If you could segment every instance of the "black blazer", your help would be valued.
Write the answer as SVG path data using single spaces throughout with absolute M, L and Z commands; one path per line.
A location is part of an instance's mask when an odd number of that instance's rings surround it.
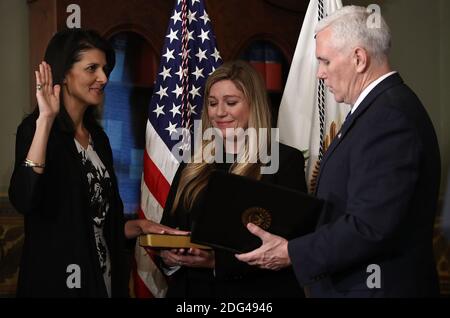
M 316 232 L 289 242 L 288 249 L 299 283 L 310 286 L 311 295 L 317 297 L 410 297 L 438 295 L 438 282 L 432 247 L 432 237 L 440 180 L 440 158 L 437 140 L 432 124 L 422 104 L 414 93 L 403 82 L 397 73 L 384 80 L 374 88 L 345 123 L 323 158 L 318 179 L 317 196 L 327 202 L 325 206 Z M 375 282 L 375 273 L 379 273 L 380 288 L 370 288 L 366 281 Z M 379 272 L 367 267 L 372 264 L 379 265 Z
M 214 274 L 210 269 L 187 268 L 183 267 L 170 277 L 169 284 L 168 297 L 293 297 L 304 297 L 303 290 L 296 280 L 291 268 L 278 271 L 261 270 L 238 261 L 233 254 L 220 250 L 215 250 L 216 265 Z M 261 181 L 275 184 L 306 192 L 306 183 L 304 173 L 304 158 L 301 152 L 283 144 L 279 144 L 279 170 L 274 174 L 263 174 Z M 181 172 L 186 166 L 182 163 L 175 176 L 166 203 L 161 223 L 184 230 L 191 230 L 191 219 L 195 213 L 196 206 L 194 205 L 193 211 L 187 211 L 181 207 L 177 208 L 172 215 L 171 211 Z M 228 170 L 231 164 L 216 164 L 216 168 Z M 223 193 L 226 195 L 226 188 Z
M 10 201 L 18 211 L 24 215 L 25 238 L 19 276 L 17 295 L 24 297 L 107 297 L 107 294 L 97 255 L 92 221 L 88 203 L 88 186 L 86 177 L 82 172 L 81 161 L 72 135 L 62 132 L 56 120 L 50 134 L 46 155 L 46 168 L 42 175 L 22 165 L 30 147 L 36 127 L 36 115 L 30 115 L 18 127 L 16 141 L 16 162 L 9 189 Z M 108 138 L 100 127 L 88 127 L 93 143 L 94 148 L 110 174 L 113 187 L 113 197 L 104 226 L 104 234 L 110 254 L 112 270 L 112 297 L 126 297 L 128 293 L 128 267 L 124 245 L 125 241 L 124 230 L 123 207 L 119 194 L 113 167 L 112 154 Z M 66 282 L 71 272 L 67 273 L 67 267 L 72 264 L 78 265 L 81 271 L 81 288 L 68 289 Z

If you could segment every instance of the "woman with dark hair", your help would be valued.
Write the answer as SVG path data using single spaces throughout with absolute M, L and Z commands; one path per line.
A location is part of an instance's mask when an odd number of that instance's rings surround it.
M 54 35 L 47 48 L 44 61 L 36 72 L 36 95 L 38 104 L 34 112 L 23 120 L 17 130 L 15 166 L 9 189 L 10 200 L 19 212 L 24 214 L 25 238 L 19 276 L 17 295 L 24 297 L 128 297 L 129 268 L 125 246 L 125 238 L 134 238 L 143 233 L 158 232 L 179 233 L 173 230 L 146 220 L 132 220 L 124 223 L 123 210 L 113 166 L 112 153 L 108 138 L 96 119 L 95 114 L 104 97 L 104 89 L 115 63 L 115 54 L 110 44 L 93 30 L 68 29 Z

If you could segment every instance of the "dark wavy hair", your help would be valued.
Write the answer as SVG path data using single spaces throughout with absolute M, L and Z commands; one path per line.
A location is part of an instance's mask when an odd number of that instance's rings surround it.
M 108 78 L 115 65 L 115 54 L 114 50 L 107 40 L 102 37 L 95 30 L 75 29 L 65 29 L 58 32 L 53 36 L 48 45 L 45 54 L 44 60 L 51 66 L 53 79 L 53 85 L 58 84 L 62 86 L 65 77 L 72 67 L 74 63 L 80 61 L 82 52 L 91 49 L 98 49 L 105 54 L 107 63 L 105 73 Z M 62 131 L 73 134 L 74 132 L 74 124 L 66 110 L 63 100 L 63 89 L 61 89 L 60 98 L 61 107 L 56 119 Z M 98 120 L 99 115 L 96 107 L 88 107 L 84 115 L 83 122 L 87 127 L 98 126 Z M 40 110 L 36 107 L 34 112 L 37 116 Z

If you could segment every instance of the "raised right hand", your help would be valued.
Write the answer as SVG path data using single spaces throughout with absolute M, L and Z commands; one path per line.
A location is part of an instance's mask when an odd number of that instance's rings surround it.
M 39 66 L 39 70 L 35 72 L 37 89 L 36 90 L 36 94 L 40 115 L 39 113 L 39 117 L 45 118 L 49 118 L 54 119 L 59 112 L 60 106 L 60 93 L 61 85 L 53 85 L 52 73 L 50 65 L 43 61 Z

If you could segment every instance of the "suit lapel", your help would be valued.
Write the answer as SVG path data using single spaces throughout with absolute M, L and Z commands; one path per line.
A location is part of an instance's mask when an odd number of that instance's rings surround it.
M 348 117 L 342 126 L 339 132 L 333 140 L 326 152 L 320 164 L 320 168 L 318 177 L 317 182 L 318 186 L 319 184 L 322 172 L 327 162 L 332 156 L 333 153 L 354 125 L 356 121 L 360 119 L 369 107 L 377 98 L 380 95 L 388 89 L 396 85 L 403 83 L 402 79 L 398 73 L 395 73 L 385 79 L 374 88 L 364 99 L 358 107 L 353 114 Z M 316 192 L 318 188 L 317 185 Z

